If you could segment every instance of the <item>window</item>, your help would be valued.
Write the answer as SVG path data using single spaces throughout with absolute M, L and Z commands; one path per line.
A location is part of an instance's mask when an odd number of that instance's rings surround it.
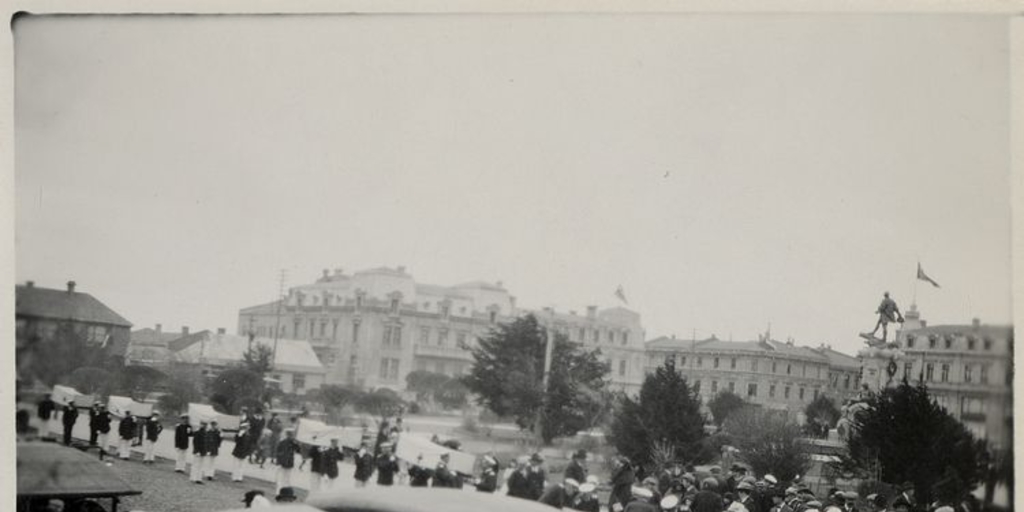
M 749 383 L 748 386 L 747 393 L 748 397 L 756 397 L 757 395 L 757 384 L 755 383 Z
M 624 330 L 621 334 L 621 341 L 623 345 L 624 345 L 628 344 L 629 338 L 629 332 Z
M 844 389 L 850 389 L 851 379 L 851 378 L 850 374 L 846 374 L 844 378 Z
M 814 389 L 813 392 L 813 397 L 816 401 L 819 395 L 819 391 L 818 389 Z
M 398 298 L 392 298 L 390 301 L 390 312 L 393 313 L 398 313 L 399 311 L 399 306 L 400 302 Z
M 933 335 L 929 337 L 929 348 L 931 349 L 935 349 L 936 347 L 937 341 L 936 336 Z
M 752 359 L 751 364 L 751 371 L 756 372 L 758 369 L 758 360 L 756 359 Z
M 305 375 L 301 374 L 293 374 L 293 388 L 296 392 L 304 389 L 306 384 L 305 379 Z
M 925 380 L 930 382 L 933 380 L 934 374 L 933 376 L 934 370 L 934 364 L 932 363 L 927 363 L 925 369 Z
M 600 333 L 599 331 L 596 327 L 592 332 L 592 341 L 595 343 L 599 343 L 600 339 L 599 340 Z
M 969 383 L 973 382 L 973 366 L 968 364 L 964 366 L 964 382 Z
M 607 342 L 610 343 L 614 343 L 614 332 L 610 330 L 608 331 L 607 332 Z
M 390 381 L 395 381 L 398 377 L 399 360 L 392 358 L 383 358 L 381 360 L 380 379 Z M 443 364 L 441 366 L 443 369 Z
M 905 378 L 909 380 L 913 378 L 913 362 L 907 362 L 904 366 L 904 378 Z
M 769 387 L 769 396 L 770 398 L 774 398 L 776 394 L 776 385 L 772 383 Z
M 308 339 L 312 339 L 314 337 L 315 327 L 316 323 L 314 319 L 310 319 L 309 322 L 309 327 L 308 331 L 307 336 Z
M 806 378 L 807 372 L 807 365 L 805 364 L 803 365 L 802 366 L 802 376 L 805 376 Z
M 496 323 L 497 312 L 493 310 L 489 312 L 489 323 L 493 324 Z M 581 335 L 581 341 L 582 339 L 582 334 Z M 581 332 L 582 333 L 582 329 Z
M 336 319 L 332 321 L 332 339 L 335 340 L 337 339 L 338 321 L 337 319 Z
M 322 338 L 326 337 L 326 332 L 327 324 L 326 320 L 322 321 L 321 320 L 320 329 L 320 337 Z
M 976 341 L 973 337 L 968 339 L 968 349 L 971 350 L 975 350 L 976 348 Z
M 986 364 L 981 366 L 980 373 L 980 377 L 979 381 L 983 384 L 988 384 L 989 380 L 989 370 L 990 366 Z
M 949 380 L 950 365 L 948 364 L 942 364 L 941 369 L 941 382 L 948 382 Z
M 728 389 L 731 393 L 735 393 L 735 382 L 729 382 L 728 385 Z
M 383 346 L 389 346 L 391 342 L 392 330 L 392 326 L 386 325 L 388 326 L 384 326 L 383 332 L 382 343 Z
M 911 335 L 906 338 L 906 342 L 907 348 L 914 348 L 916 339 L 915 336 Z
M 791 364 L 787 364 L 787 375 L 791 375 L 792 373 L 792 366 Z
M 988 351 L 992 349 L 993 344 L 993 340 L 991 338 L 987 338 L 983 340 L 983 346 L 984 350 Z
M 772 373 L 777 373 L 777 361 L 772 360 Z
M 627 362 L 626 360 L 620 360 L 619 363 L 619 375 L 621 376 L 625 376 L 626 374 Z
M 785 399 L 789 399 L 790 397 L 790 393 L 791 387 L 787 385 L 787 386 L 784 387 L 784 397 Z
M 420 330 L 418 344 L 425 345 L 429 344 L 430 334 L 430 327 L 422 327 Z
M 701 381 L 699 380 L 695 380 L 693 386 L 694 391 L 698 393 L 700 392 L 701 388 Z
M 440 310 L 441 316 L 445 319 L 449 318 L 450 314 L 450 305 L 446 304 L 442 304 Z
M 358 343 L 359 339 L 360 327 L 360 323 L 357 321 L 353 321 L 352 330 L 352 343 Z
M 448 342 L 448 337 L 449 331 L 446 329 L 441 329 L 438 333 L 438 346 L 446 346 Z
M 952 336 L 947 336 L 944 341 L 945 348 L 947 349 L 951 349 L 952 347 L 953 340 Z
M 712 381 L 711 384 L 711 393 L 713 394 L 717 393 L 718 387 L 718 382 L 716 381 Z
M 468 348 L 467 343 L 467 334 L 464 332 L 458 332 L 456 340 L 456 346 L 460 348 Z
M 805 388 L 801 387 L 798 391 L 798 396 L 800 400 L 804 400 L 805 394 Z
M 719 368 L 719 365 L 720 361 L 718 357 L 715 357 L 713 360 L 713 368 Z
M 299 338 L 300 326 L 300 321 L 296 319 L 293 323 L 293 335 L 296 339 Z
M 680 367 L 685 367 L 687 362 L 687 360 L 686 356 L 681 356 L 680 359 Z
M 400 325 L 394 327 L 392 331 L 391 344 L 394 347 L 401 347 L 402 328 Z
M 696 366 L 698 367 L 702 367 L 702 357 L 698 357 L 696 361 Z
M 586 340 L 585 332 L 585 328 L 580 327 L 582 328 L 579 328 L 579 339 L 581 342 L 585 342 Z
M 733 357 L 735 358 L 731 358 L 730 364 L 730 368 L 732 369 L 736 369 L 737 362 L 737 358 Z
M 103 345 L 107 342 L 108 330 L 107 326 L 95 325 L 90 325 L 87 329 L 87 344 L 92 345 Z

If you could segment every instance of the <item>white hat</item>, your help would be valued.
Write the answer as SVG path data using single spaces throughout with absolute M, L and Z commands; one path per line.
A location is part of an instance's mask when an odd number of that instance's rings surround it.
M 644 487 L 633 486 L 631 489 L 631 492 L 634 497 L 649 499 L 653 498 L 653 492 L 650 490 Z
M 660 505 L 662 509 L 669 510 L 676 508 L 679 504 L 679 497 L 676 495 L 668 495 L 661 500 Z
M 768 482 L 774 485 L 778 483 L 778 480 L 774 476 L 770 474 L 766 474 L 763 479 Z
M 588 482 L 584 483 L 579 486 L 579 491 L 583 493 L 590 493 L 596 491 L 596 485 L 588 481 Z
M 580 483 L 576 480 L 572 478 L 566 478 L 563 483 L 565 485 L 570 485 L 577 488 L 580 486 Z
M 595 475 L 588 475 L 586 478 L 586 483 L 588 483 L 592 484 L 596 487 L 599 483 L 599 478 Z

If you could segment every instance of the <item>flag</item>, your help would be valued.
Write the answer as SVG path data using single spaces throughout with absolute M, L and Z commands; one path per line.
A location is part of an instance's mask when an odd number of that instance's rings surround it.
M 917 279 L 929 282 L 930 283 L 937 288 L 940 288 L 939 284 L 925 274 L 919 262 L 918 264 L 917 271 Z
M 623 287 L 619 285 L 615 292 L 615 296 L 621 300 L 624 303 L 628 304 L 628 300 L 626 298 Z

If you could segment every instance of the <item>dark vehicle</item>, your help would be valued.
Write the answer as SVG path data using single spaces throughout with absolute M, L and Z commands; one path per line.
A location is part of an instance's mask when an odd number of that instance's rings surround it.
M 17 512 L 43 509 L 49 500 L 61 500 L 64 504 L 64 510 L 101 510 L 116 512 L 120 496 L 141 494 L 95 457 L 78 450 L 53 443 L 39 442 L 25 442 L 16 445 L 17 474 Z M 109 499 L 109 507 L 101 506 Z

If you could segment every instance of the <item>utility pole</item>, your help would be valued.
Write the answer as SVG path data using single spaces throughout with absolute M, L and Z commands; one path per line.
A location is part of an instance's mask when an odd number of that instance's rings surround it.
M 543 364 L 542 385 L 542 397 L 541 406 L 537 413 L 536 428 L 536 433 L 538 441 L 538 447 L 543 446 L 543 422 L 547 399 L 548 388 L 553 354 L 555 329 L 554 328 L 555 317 L 553 309 L 550 312 L 550 322 L 545 331 L 545 351 Z
M 286 270 L 281 268 L 279 276 L 279 289 L 278 300 L 276 306 L 275 318 L 274 341 L 272 355 L 272 369 L 276 368 L 276 354 L 280 330 L 281 308 L 284 298 L 283 294 L 286 277 Z

